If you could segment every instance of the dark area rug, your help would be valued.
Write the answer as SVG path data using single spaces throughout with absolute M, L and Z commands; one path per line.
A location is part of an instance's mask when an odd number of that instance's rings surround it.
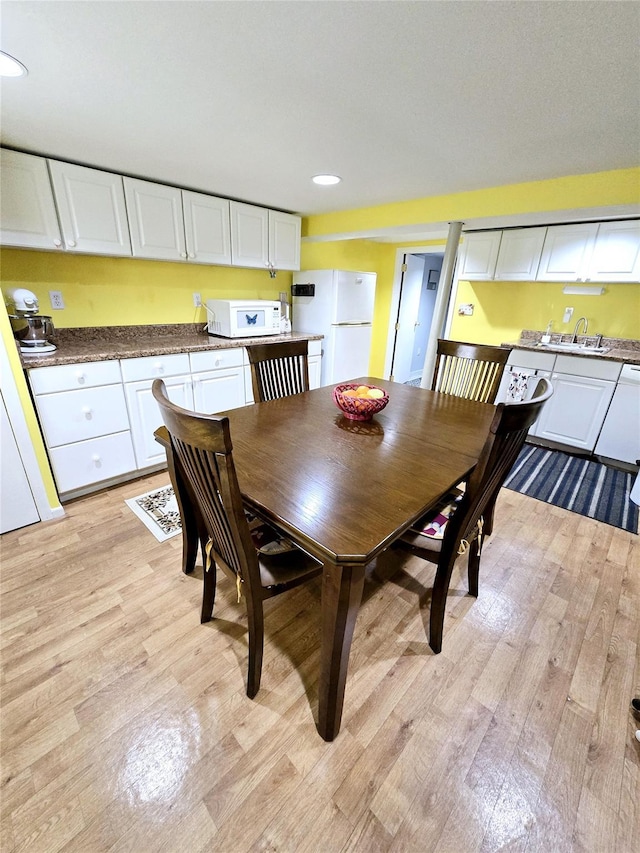
M 638 507 L 629 497 L 636 475 L 593 461 L 577 457 L 558 451 L 526 444 L 505 482 L 505 487 L 543 501 L 595 519 L 634 533 L 638 532 Z

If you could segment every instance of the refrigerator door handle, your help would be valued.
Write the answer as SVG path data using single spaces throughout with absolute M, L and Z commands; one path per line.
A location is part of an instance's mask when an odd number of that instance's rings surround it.
M 360 327 L 365 326 L 367 327 L 373 325 L 369 322 L 363 322 L 365 323 L 357 322 L 345 322 L 341 323 L 331 324 L 338 327 Z

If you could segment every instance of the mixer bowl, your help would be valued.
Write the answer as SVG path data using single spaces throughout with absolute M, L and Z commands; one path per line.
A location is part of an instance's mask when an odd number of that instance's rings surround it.
M 33 346 L 40 346 L 49 342 L 53 336 L 54 330 L 53 322 L 51 316 L 41 315 L 25 316 L 9 315 L 10 321 L 14 336 L 22 345 Z

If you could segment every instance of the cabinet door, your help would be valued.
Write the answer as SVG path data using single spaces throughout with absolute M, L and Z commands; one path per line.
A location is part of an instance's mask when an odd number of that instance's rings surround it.
M 193 192 L 182 191 L 182 195 L 187 252 L 189 261 L 198 263 L 231 265 L 230 212 L 230 200 Z
M 232 261 L 233 265 L 257 268 L 265 268 L 269 266 L 269 209 L 232 201 L 230 202 Z
M 548 227 L 538 271 L 537 280 L 566 282 L 583 280 L 587 272 L 587 267 L 592 255 L 598 228 L 597 223 L 588 223 Z
M 536 277 L 541 256 L 546 231 L 546 227 L 503 230 L 495 273 L 495 279 L 517 281 L 515 280 L 534 281 Z
M 311 390 L 321 387 L 321 356 L 317 355 L 318 356 L 309 356 L 308 360 L 309 382 L 310 391 Z
M 608 458 L 630 463 L 635 465 L 640 459 L 640 385 L 630 385 L 622 384 L 617 386 L 595 448 L 595 453 Z
M 502 231 L 489 231 L 487 232 L 465 233 L 464 237 L 462 262 L 460 266 L 459 278 L 467 280 L 493 280 L 502 236 Z
M 184 227 L 181 190 L 170 186 L 124 177 L 124 188 L 131 235 L 132 250 L 135 257 L 163 260 L 182 261 L 187 259 Z
M 591 452 L 594 448 L 615 388 L 615 382 L 593 379 L 554 372 L 550 378 L 555 392 L 543 409 L 536 428 L 536 436 Z
M 640 221 L 636 220 L 604 222 L 600 224 L 591 261 L 587 280 L 593 281 L 616 282 L 640 282 Z
M 0 244 L 37 249 L 62 249 L 62 242 L 46 160 L 43 158 L 6 149 L 1 150 L 0 188 L 1 207 L 0 212 Z
M 212 414 L 240 407 L 245 405 L 245 394 L 244 371 L 243 365 L 235 367 L 200 373 L 192 374 L 194 403 L 194 410 L 203 413 Z
M 166 457 L 165 450 L 154 440 L 154 432 L 163 422 L 158 405 L 152 394 L 152 379 L 125 384 L 125 393 L 131 426 L 131 430 L 137 466 L 140 469 L 165 462 Z M 186 409 L 193 410 L 193 396 L 190 376 L 165 378 L 164 380 L 168 395 L 171 401 Z
M 58 161 L 50 160 L 49 165 L 66 248 L 74 252 L 102 255 L 131 256 L 131 248 L 122 180 L 120 175 Z
M 269 211 L 269 261 L 275 269 L 286 270 L 300 270 L 300 262 L 301 219 L 297 216 L 277 211 Z

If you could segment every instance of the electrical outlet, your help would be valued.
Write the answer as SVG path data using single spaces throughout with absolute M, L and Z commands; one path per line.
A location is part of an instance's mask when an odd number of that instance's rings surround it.
M 193 293 L 193 303 L 194 307 L 201 307 L 202 305 L 201 293 Z
M 573 307 L 567 307 L 564 312 L 563 319 L 563 323 L 568 323 L 571 319 L 574 311 Z
M 49 296 L 52 309 L 56 310 L 60 310 L 65 308 L 65 306 L 62 294 L 60 291 L 49 291 Z
M 288 302 L 288 294 L 285 292 L 280 291 L 282 292 L 279 292 L 279 301 L 282 303 Z
M 467 303 L 469 304 L 460 304 L 458 308 L 458 315 L 470 316 L 473 315 L 474 308 L 473 304 Z

